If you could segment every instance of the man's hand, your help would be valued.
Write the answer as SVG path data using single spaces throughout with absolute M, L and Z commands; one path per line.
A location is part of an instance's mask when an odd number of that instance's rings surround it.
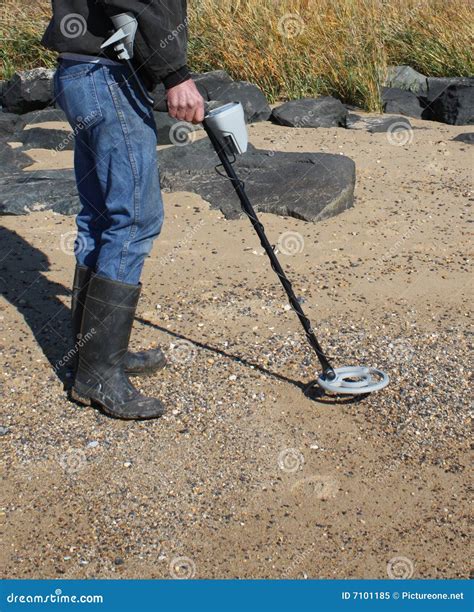
M 196 124 L 202 122 L 204 118 L 204 101 L 192 79 L 188 79 L 182 83 L 167 90 L 167 94 L 168 112 L 170 116 L 179 120 Z

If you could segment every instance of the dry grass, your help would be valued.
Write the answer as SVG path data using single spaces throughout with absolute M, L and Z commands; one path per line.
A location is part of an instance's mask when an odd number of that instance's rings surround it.
M 244 0 L 233 2 L 218 0 L 193 0 L 191 15 L 191 54 L 194 66 L 200 70 L 223 66 L 235 77 L 256 82 L 272 99 L 293 98 L 316 94 L 334 94 L 345 101 L 373 110 L 380 109 L 379 86 L 389 64 L 408 64 L 430 76 L 473 75 L 474 71 L 472 55 L 473 31 L 473 3 L 469 0 L 346 0 Z
M 11 77 L 15 70 L 54 65 L 55 55 L 42 47 L 40 43 L 41 37 L 49 20 L 50 12 L 50 2 L 43 0 L 0 0 L 0 78 L 5 79 Z
M 474 71 L 472 54 L 474 11 L 472 0 L 233 0 L 190 0 L 190 63 L 195 70 L 226 69 L 233 77 L 252 81 L 259 85 L 272 100 L 294 98 L 319 94 L 334 94 L 343 100 L 371 110 L 380 110 L 379 86 L 389 64 L 408 64 L 428 75 L 435 76 L 473 75 Z M 39 41 L 48 18 L 50 3 L 46 1 L 3 0 L 0 12 L 0 35 L 3 39 L 0 54 L 3 79 L 17 69 L 51 64 L 54 56 L 41 48 Z

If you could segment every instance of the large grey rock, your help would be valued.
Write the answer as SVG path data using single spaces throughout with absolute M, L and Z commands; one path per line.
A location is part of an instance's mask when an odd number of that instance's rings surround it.
M 154 101 L 153 109 L 159 112 L 168 112 L 167 102 L 166 90 L 164 85 L 160 84 L 155 87 L 151 95 Z M 207 93 L 201 85 L 197 85 L 198 90 L 206 102 L 208 100 Z
M 22 148 L 13 148 L 7 145 L 4 139 L 3 143 L 0 140 L 0 178 L 4 178 L 17 173 L 31 164 L 32 162 L 31 158 L 23 152 Z M 1 198 L 1 191 L 0 196 Z
M 3 99 L 4 93 L 6 89 L 7 81 L 5 80 L 0 80 L 0 108 L 3 107 Z
M 54 70 L 41 68 L 25 71 L 15 73 L 8 83 L 4 96 L 4 105 L 7 111 L 21 114 L 30 111 L 44 108 L 50 104 L 53 98 L 53 81 Z
M 413 129 L 407 117 L 394 115 L 392 116 L 382 115 L 378 117 L 365 116 L 361 116 L 354 114 L 350 114 L 348 118 L 348 129 L 363 130 L 372 133 L 376 133 L 399 132 L 404 130 L 409 131 Z
M 150 96 L 154 99 L 153 109 L 164 113 L 167 109 L 166 98 L 166 90 L 163 84 L 159 83 L 152 91 Z
M 273 110 L 272 115 L 272 119 L 278 124 L 290 127 L 315 128 L 318 127 L 346 127 L 347 117 L 348 111 L 340 101 L 329 96 L 312 99 L 311 98 L 291 101 L 285 103 Z
M 235 81 L 224 71 L 219 70 L 203 73 L 192 73 L 192 77 L 198 89 L 205 101 L 219 101 L 224 103 L 237 101 L 242 103 L 245 114 L 246 122 L 249 123 L 266 120 L 270 117 L 271 111 L 267 99 L 261 90 L 256 86 L 251 83 L 244 81 Z M 161 112 L 167 112 L 166 93 L 164 86 L 160 84 L 153 90 L 152 95 L 154 99 L 154 110 Z
M 194 133 L 201 128 L 200 126 L 177 120 L 169 116 L 168 112 L 154 112 L 154 115 L 157 128 L 157 136 L 159 145 L 175 144 L 182 145 L 192 141 Z
M 424 97 L 427 104 L 432 102 L 442 94 L 451 86 L 457 85 L 470 87 L 474 86 L 474 77 L 428 77 L 427 81 L 428 85 L 427 93 Z
M 47 171 L 19 172 L 6 176 L 0 176 L 0 215 L 24 215 L 34 211 L 50 210 L 67 215 L 77 214 L 80 207 L 73 170 L 62 170 L 60 171 Z
M 433 101 L 429 102 L 423 114 L 423 117 L 437 121 L 453 125 L 470 125 L 474 124 L 474 79 L 471 83 L 465 84 L 456 84 L 450 85 L 441 92 Z
M 224 103 L 233 102 L 241 102 L 244 111 L 246 123 L 251 123 L 268 120 L 271 114 L 271 109 L 265 96 L 261 90 L 255 85 L 246 81 L 239 81 L 227 82 L 223 81 L 214 86 L 207 85 L 208 99 L 212 101 L 219 101 Z
M 22 114 L 22 118 L 24 125 L 34 125 L 47 122 L 67 122 L 67 118 L 65 114 L 61 109 L 57 108 L 47 108 L 39 110 L 30 112 L 23 115 Z
M 233 82 L 232 78 L 223 70 L 216 70 L 203 73 L 191 73 L 192 78 L 205 101 L 212 100 L 212 92 L 217 88 L 224 84 L 228 84 Z M 155 87 L 152 93 L 152 96 L 155 102 L 154 105 L 154 110 L 161 112 L 167 112 L 166 95 L 166 91 L 164 85 L 160 84 Z
M 50 129 L 33 127 L 24 130 L 16 134 L 15 141 L 23 143 L 23 149 L 44 149 L 53 150 L 57 152 L 74 149 L 74 137 L 73 132 L 59 129 Z
M 454 138 L 453 137 L 453 141 L 462 142 L 468 144 L 474 144 L 474 132 L 472 133 L 464 133 L 460 134 Z
M 20 116 L 16 114 L 12 113 L 4 112 L 0 112 L 0 138 L 10 136 L 20 127 Z
M 286 153 L 258 150 L 251 146 L 246 154 L 238 157 L 235 164 L 236 171 L 245 184 L 248 195 L 257 210 L 315 222 L 342 212 L 353 205 L 355 178 L 355 163 L 345 156 L 316 153 Z M 163 188 L 173 191 L 193 191 L 209 202 L 212 208 L 220 209 L 229 220 L 242 216 L 239 201 L 229 181 L 217 174 L 214 169 L 219 160 L 206 138 L 192 144 L 181 147 L 172 147 L 162 151 L 160 155 L 160 171 Z
M 383 108 L 384 112 L 392 114 L 400 114 L 416 118 L 422 118 L 423 109 L 417 96 L 411 92 L 396 88 L 382 88 L 382 92 Z
M 428 88 L 428 82 L 427 77 L 406 65 L 402 65 L 400 66 L 389 66 L 387 73 L 387 77 L 385 83 L 387 87 L 410 91 L 416 94 L 426 95 Z
M 215 70 L 202 73 L 192 73 L 191 75 L 193 79 L 196 84 L 202 86 L 206 91 L 211 92 L 217 87 L 223 84 L 229 84 L 233 82 L 232 78 L 226 71 L 222 70 Z
M 251 147 L 247 153 L 236 160 L 236 169 L 240 177 L 245 181 L 247 192 L 257 210 L 314 221 L 333 216 L 354 205 L 355 163 L 345 156 L 316 153 L 282 153 L 260 150 Z M 77 213 L 80 208 L 73 171 L 20 171 L 32 161 L 18 149 L 6 151 L 6 147 L 0 150 L 0 214 L 23 215 L 36 210 L 50 210 L 67 215 Z M 177 191 L 191 191 L 198 194 L 210 203 L 211 207 L 220 209 L 229 220 L 242 216 L 239 202 L 229 181 L 216 174 L 215 169 L 219 159 L 206 138 L 185 146 L 176 146 L 160 151 L 160 168 L 163 189 Z

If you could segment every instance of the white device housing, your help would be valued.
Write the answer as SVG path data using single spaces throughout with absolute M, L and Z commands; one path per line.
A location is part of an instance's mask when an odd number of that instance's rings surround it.
M 241 103 L 231 102 L 212 110 L 208 112 L 205 118 L 206 123 L 223 146 L 234 154 L 241 154 L 246 152 L 248 147 L 248 136 L 243 108 Z
M 100 46 L 104 48 L 113 45 L 119 59 L 130 60 L 134 58 L 134 41 L 138 25 L 136 18 L 132 13 L 122 13 L 111 17 L 111 20 L 116 30 L 116 32 Z

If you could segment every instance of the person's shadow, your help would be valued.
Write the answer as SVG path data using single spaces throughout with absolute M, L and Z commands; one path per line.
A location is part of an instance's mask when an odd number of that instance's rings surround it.
M 34 337 L 59 379 L 66 385 L 68 384 L 67 371 L 68 353 L 71 349 L 70 311 L 57 296 L 70 294 L 64 286 L 48 279 L 45 273 L 50 269 L 49 259 L 44 253 L 30 244 L 13 230 L 0 227 L 0 291 L 2 296 L 16 308 L 32 331 Z M 29 349 L 27 341 L 19 329 L 11 329 L 11 350 L 25 351 L 25 366 L 34 357 Z
M 0 227 L 0 291 L 2 296 L 16 308 L 30 328 L 36 341 L 51 365 L 53 370 L 67 389 L 71 383 L 71 364 L 76 352 L 73 345 L 70 328 L 70 309 L 58 297 L 71 294 L 64 286 L 48 279 L 45 273 L 51 269 L 48 257 L 41 251 L 30 244 L 13 230 Z M 326 398 L 324 392 L 313 383 L 304 383 L 269 370 L 240 356 L 227 353 L 220 349 L 157 325 L 145 319 L 138 317 L 138 321 L 147 326 L 161 331 L 173 337 L 191 342 L 197 346 L 233 360 L 244 365 L 260 371 L 264 374 L 300 388 L 308 398 L 325 403 L 351 403 L 361 401 L 365 396 L 334 398 Z M 32 358 L 26 342 L 19 330 L 13 329 L 11 334 L 12 350 L 25 351 L 25 364 Z

